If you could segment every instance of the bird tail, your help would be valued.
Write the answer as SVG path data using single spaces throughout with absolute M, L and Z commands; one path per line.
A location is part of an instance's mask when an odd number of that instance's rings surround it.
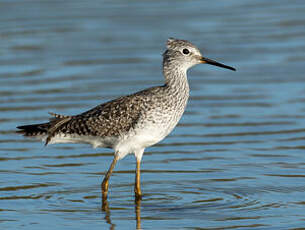
M 49 123 L 43 123 L 39 124 L 35 124 L 20 126 L 16 127 L 20 130 L 15 131 L 19 134 L 23 134 L 21 135 L 28 137 L 33 137 L 38 139 L 45 140 L 46 139 L 48 135 Z
M 58 128 L 71 119 L 71 117 L 69 116 L 60 115 L 52 113 L 49 113 L 54 116 L 50 119 L 50 122 L 45 123 L 35 124 L 20 126 L 16 127 L 21 130 L 15 131 L 18 133 L 28 137 L 35 137 L 46 141 L 45 145 L 46 145 L 50 142 L 51 138 L 55 135 Z
M 16 132 L 25 136 L 32 137 L 44 135 L 46 135 L 49 127 L 49 123 L 43 123 L 39 124 L 35 124 L 29 125 L 19 126 L 16 128 L 21 129 Z

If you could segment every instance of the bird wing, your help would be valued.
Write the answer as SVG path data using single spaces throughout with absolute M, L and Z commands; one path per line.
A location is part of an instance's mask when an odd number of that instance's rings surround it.
M 64 116 L 59 118 L 57 123 L 52 131 L 52 137 L 57 133 L 71 134 L 106 137 L 117 137 L 127 132 L 132 128 L 134 128 L 141 116 L 143 116 L 151 106 L 153 102 L 152 96 L 158 87 L 152 87 L 154 88 L 147 89 L 131 95 L 121 97 L 97 106 L 90 110 L 75 116 Z

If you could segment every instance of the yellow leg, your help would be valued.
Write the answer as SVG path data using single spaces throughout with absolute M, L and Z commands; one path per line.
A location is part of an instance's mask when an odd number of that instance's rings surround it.
M 141 160 L 138 160 L 137 158 L 136 169 L 135 185 L 134 190 L 135 192 L 135 196 L 136 200 L 141 200 L 142 196 L 141 188 L 140 183 L 140 166 Z
M 103 201 L 106 201 L 108 192 L 109 183 L 109 179 L 117 162 L 118 159 L 116 155 L 115 155 L 113 160 L 111 164 L 109 169 L 106 174 L 101 185 L 102 193 L 102 197 Z

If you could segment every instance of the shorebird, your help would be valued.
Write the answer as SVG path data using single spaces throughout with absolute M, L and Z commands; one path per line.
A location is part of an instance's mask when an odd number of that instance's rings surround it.
M 99 105 L 90 110 L 77 115 L 69 116 L 51 113 L 52 117 L 47 123 L 18 126 L 19 132 L 26 136 L 39 138 L 44 141 L 46 145 L 57 143 L 88 143 L 95 147 L 113 148 L 114 152 L 114 158 L 101 184 L 102 196 L 103 200 L 107 200 L 109 179 L 118 160 L 124 158 L 127 154 L 134 153 L 136 160 L 135 185 L 134 190 L 136 200 L 140 200 L 142 196 L 140 184 L 140 165 L 144 149 L 159 142 L 167 136 L 174 128 L 177 124 L 185 110 L 189 96 L 189 86 L 187 78 L 187 70 L 193 66 L 201 63 L 205 63 L 228 69 L 235 71 L 235 68 L 228 66 L 207 58 L 203 57 L 198 48 L 189 42 L 185 40 L 170 38 L 167 41 L 167 49 L 163 54 L 163 74 L 166 82 L 162 85 L 146 89 L 127 96 L 123 96 L 108 102 Z

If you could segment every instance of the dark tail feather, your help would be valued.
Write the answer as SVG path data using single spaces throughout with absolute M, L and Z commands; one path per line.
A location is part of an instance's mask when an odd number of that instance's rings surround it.
M 21 129 L 16 132 L 25 136 L 32 137 L 47 136 L 46 139 L 45 145 L 47 145 L 51 140 L 54 136 L 60 127 L 70 120 L 71 120 L 72 116 L 67 116 L 55 114 L 51 114 L 55 117 L 52 117 L 48 123 L 35 124 L 22 126 L 19 126 L 16 128 Z
M 49 125 L 49 123 L 44 123 L 40 124 L 34 124 L 30 125 L 18 126 L 17 128 L 21 130 L 16 131 L 17 133 L 22 134 L 25 136 L 33 137 L 42 135 L 46 135 L 48 131 Z

